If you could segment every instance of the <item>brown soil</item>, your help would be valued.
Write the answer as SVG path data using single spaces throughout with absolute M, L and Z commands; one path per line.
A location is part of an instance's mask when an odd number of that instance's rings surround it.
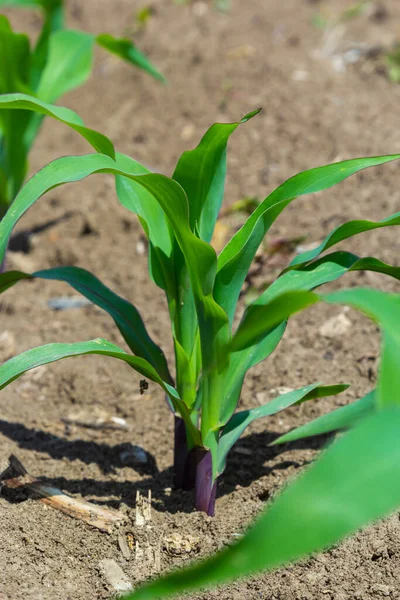
M 135 585 L 165 569 L 181 566 L 228 543 L 256 517 L 273 494 L 315 456 L 325 440 L 313 440 L 277 449 L 267 445 L 278 434 L 360 396 L 373 386 L 380 341 L 374 324 L 348 311 L 351 327 L 340 337 L 326 338 L 318 331 L 325 320 L 344 310 L 320 306 L 293 320 L 281 345 L 270 361 L 253 369 L 243 389 L 242 406 L 249 407 L 273 397 L 279 387 L 297 388 L 315 381 L 352 383 L 349 391 L 336 398 L 312 402 L 251 426 L 229 459 L 227 470 L 219 485 L 215 519 L 193 512 L 191 494 L 172 492 L 172 420 L 161 394 L 153 384 L 145 395 L 139 395 L 139 379 L 128 368 L 109 359 L 85 358 L 65 361 L 26 375 L 1 393 L 1 458 L 15 452 L 32 474 L 79 497 L 126 511 L 131 521 L 126 531 L 132 531 L 141 551 L 124 559 L 115 535 L 106 535 L 24 496 L 4 494 L 0 499 L 0 597 L 9 600 L 89 600 L 109 598 L 113 591 L 99 570 L 99 559 L 113 558 Z M 120 150 L 168 175 L 182 151 L 195 145 L 207 126 L 216 120 L 236 120 L 250 110 L 263 105 L 263 113 L 236 132 L 230 146 L 227 204 L 245 196 L 263 197 L 277 185 L 300 170 L 343 158 L 400 151 L 400 88 L 388 81 L 379 59 L 364 56 L 340 70 L 346 51 L 391 46 L 400 28 L 400 7 L 397 0 L 379 3 L 386 10 L 352 19 L 328 34 L 312 25 L 312 17 L 322 9 L 337 14 L 352 2 L 297 0 L 232 0 L 231 12 L 216 12 L 206 1 L 180 7 L 171 0 L 152 0 L 153 16 L 137 41 L 170 80 L 165 87 L 99 51 L 93 78 L 83 89 L 64 98 L 62 103 L 78 111 L 88 124 L 110 135 Z M 148 282 L 146 258 L 140 251 L 141 232 L 135 218 L 117 203 L 111 177 L 99 176 L 53 191 L 40 201 L 18 225 L 21 232 L 53 219 L 68 217 L 33 237 L 30 254 L 10 253 L 10 265 L 28 271 L 67 263 L 88 268 L 117 292 L 133 301 L 145 316 L 149 329 L 172 359 L 166 308 L 161 293 Z M 195 598 L 334 600 L 400 597 L 400 521 L 397 514 L 329 551 L 284 569 L 214 591 L 199 593 Z M 93 306 L 51 313 L 47 300 L 71 293 L 64 284 L 36 282 L 17 286 L 2 296 L 1 329 L 9 333 L 2 347 L 2 359 L 31 347 L 53 341 L 74 341 L 103 337 L 124 344 L 109 317 Z M 268 240 L 307 235 L 306 244 L 320 239 L 334 226 L 353 217 L 382 218 L 400 209 L 396 164 L 358 174 L 335 190 L 296 201 L 276 223 Z M 68 1 L 68 24 L 95 32 L 129 33 L 135 11 L 144 4 L 127 0 Z M 32 172 L 58 155 L 88 152 L 86 144 L 66 129 L 48 120 L 32 155 Z M 398 264 L 398 232 L 385 229 L 345 244 L 348 249 Z M 104 431 L 64 425 L 63 418 L 80 409 L 90 414 L 100 409 L 127 420 L 129 431 Z M 151 528 L 134 525 L 135 491 L 154 495 Z M 341 287 L 358 284 L 397 289 L 395 283 L 374 274 L 357 274 L 340 283 Z M 124 464 L 120 454 L 134 443 L 147 452 L 147 464 Z M 7 11 L 15 24 L 36 34 L 39 22 L 29 13 Z M 264 267 L 256 281 L 266 281 L 277 265 L 276 261 Z

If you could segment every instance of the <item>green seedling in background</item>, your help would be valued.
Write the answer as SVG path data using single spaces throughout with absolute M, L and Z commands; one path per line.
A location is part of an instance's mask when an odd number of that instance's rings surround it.
M 398 44 L 384 56 L 389 79 L 394 83 L 400 83 L 400 44 Z
M 93 52 L 95 44 L 135 66 L 140 68 L 158 79 L 163 80 L 162 76 L 143 54 L 127 39 L 114 37 L 108 34 L 94 35 L 80 31 L 65 29 L 63 0 L 0 0 L 0 7 L 9 6 L 41 9 L 43 17 L 43 25 L 36 44 L 32 48 L 27 35 L 14 32 L 5 16 L 0 14 L 0 93 L 24 93 L 32 95 L 45 102 L 54 103 L 65 93 L 84 84 L 92 72 Z M 24 112 L 3 111 L 0 117 L 0 220 L 19 191 L 26 177 L 29 153 L 41 127 L 44 115 Z
M 96 154 L 60 158 L 47 165 L 27 182 L 0 224 L 0 260 L 15 225 L 28 208 L 50 189 L 68 182 L 77 181 L 97 172 L 115 174 L 118 199 L 127 209 L 137 214 L 149 242 L 149 270 L 152 281 L 164 291 L 170 318 L 175 357 L 174 376 L 161 349 L 151 338 L 137 309 L 105 286 L 91 273 L 75 267 L 64 267 L 28 274 L 14 271 L 0 276 L 0 290 L 4 291 L 21 279 L 38 278 L 65 281 L 112 316 L 132 353 L 125 351 L 103 339 L 71 344 L 52 344 L 27 351 L 5 363 L 0 369 L 0 388 L 5 386 L 31 368 L 79 354 L 103 354 L 124 361 L 143 376 L 157 383 L 164 391 L 175 418 L 175 486 L 195 490 L 195 507 L 213 516 L 218 478 L 223 474 L 228 453 L 250 423 L 311 399 L 338 393 L 348 387 L 343 384 L 324 386 L 317 382 L 280 396 L 254 409 L 237 411 L 244 379 L 249 369 L 269 357 L 282 339 L 289 317 L 318 301 L 319 297 L 311 291 L 351 271 L 370 270 L 400 279 L 400 268 L 386 264 L 373 257 L 360 257 L 345 251 L 334 251 L 335 245 L 359 233 L 400 224 L 400 212 L 379 221 L 355 220 L 344 223 L 329 233 L 317 247 L 298 254 L 270 286 L 249 305 L 236 326 L 237 305 L 242 288 L 259 246 L 277 218 L 297 197 L 330 188 L 363 169 L 396 160 L 400 155 L 353 159 L 309 170 L 288 179 L 261 202 L 218 255 L 210 243 L 224 197 L 227 143 L 231 134 L 257 115 L 258 111 L 248 114 L 239 122 L 212 125 L 195 149 L 182 154 L 171 178 L 153 173 L 126 155 L 116 153 L 109 138 L 84 127 L 75 114 L 23 95 L 0 96 L 0 110 L 22 109 L 43 112 L 62 121 L 83 135 L 96 150 Z M 354 289 L 352 299 L 363 298 L 363 291 Z M 330 430 L 337 430 L 337 417 L 333 415 Z M 377 397 L 372 409 L 382 401 Z M 355 420 L 347 415 L 350 426 Z

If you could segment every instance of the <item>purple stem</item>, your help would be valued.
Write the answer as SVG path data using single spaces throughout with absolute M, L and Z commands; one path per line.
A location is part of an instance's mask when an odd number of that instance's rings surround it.
M 212 471 L 212 456 L 210 451 L 198 448 L 196 450 L 196 474 L 195 497 L 195 506 L 196 510 L 204 512 L 209 516 L 214 516 L 215 512 L 215 504 L 217 481 L 213 482 Z
M 186 433 L 184 422 L 181 418 L 175 415 L 174 418 L 174 489 L 182 489 L 187 491 L 191 490 L 195 487 L 196 467 L 196 449 L 194 448 L 190 450 L 188 449 Z

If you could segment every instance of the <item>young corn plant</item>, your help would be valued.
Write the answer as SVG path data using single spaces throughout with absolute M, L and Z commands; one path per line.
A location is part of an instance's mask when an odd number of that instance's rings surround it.
M 152 281 L 165 292 L 175 352 L 175 376 L 160 347 L 151 338 L 137 309 L 126 300 L 119 297 L 89 272 L 75 267 L 60 267 L 30 274 L 14 271 L 0 276 L 0 292 L 21 280 L 36 278 L 64 281 L 112 316 L 132 354 L 103 339 L 67 344 L 52 344 L 29 350 L 0 366 L 0 389 L 31 368 L 65 358 L 85 354 L 103 354 L 122 360 L 144 376 L 160 385 L 175 416 L 175 487 L 195 490 L 195 508 L 214 515 L 217 480 L 224 471 L 228 453 L 250 423 L 311 399 L 338 393 L 347 387 L 341 384 L 328 386 L 315 383 L 280 396 L 256 409 L 237 411 L 244 379 L 249 369 L 269 357 L 282 339 L 289 317 L 319 299 L 310 291 L 353 270 L 371 270 L 399 279 L 400 269 L 372 257 L 360 257 L 345 251 L 324 253 L 339 243 L 359 233 L 400 224 L 400 212 L 380 221 L 356 220 L 345 223 L 330 232 L 318 247 L 298 255 L 268 288 L 245 311 L 238 325 L 233 326 L 240 292 L 258 248 L 274 221 L 291 202 L 302 195 L 325 190 L 362 169 L 396 160 L 400 155 L 353 159 L 309 170 L 291 177 L 263 200 L 218 256 L 210 243 L 223 200 L 226 169 L 226 152 L 229 135 L 260 112 L 249 113 L 239 122 L 212 125 L 196 148 L 182 155 L 171 178 L 150 172 L 131 158 L 115 152 L 110 140 L 76 122 L 76 116 L 22 95 L 8 95 L 0 99 L 0 108 L 40 111 L 62 120 L 84 136 L 97 150 L 96 154 L 60 158 L 47 165 L 27 182 L 0 224 L 0 259 L 15 225 L 28 208 L 49 190 L 68 182 L 80 180 L 95 173 L 115 174 L 118 199 L 127 209 L 137 214 L 149 242 L 149 271 Z M 372 400 L 369 396 L 361 402 L 368 412 Z M 336 417 L 326 429 L 336 429 L 339 421 Z
M 164 78 L 142 53 L 127 39 L 119 39 L 107 34 L 95 35 L 65 28 L 64 4 L 62 0 L 0 0 L 0 7 L 11 6 L 39 9 L 43 16 L 43 25 L 36 43 L 33 48 L 27 35 L 14 32 L 6 16 L 0 14 L 0 94 L 21 93 L 29 94 L 45 102 L 54 103 L 65 93 L 82 85 L 88 78 L 92 71 L 93 51 L 95 43 L 118 57 L 144 70 L 160 80 Z M 25 111 L 17 113 L 3 110 L 0 119 L 0 220 L 19 191 L 26 177 L 29 153 L 40 129 L 44 115 Z

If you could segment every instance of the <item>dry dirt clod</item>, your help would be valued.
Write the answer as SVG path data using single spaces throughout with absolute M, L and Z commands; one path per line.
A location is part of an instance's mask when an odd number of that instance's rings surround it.
M 110 559 L 102 559 L 99 563 L 99 568 L 104 577 L 108 583 L 118 595 L 122 595 L 122 594 L 131 590 L 132 589 L 132 585 L 127 577 L 121 568 L 114 560 Z
M 189 534 L 184 536 L 177 532 L 163 538 L 163 548 L 168 554 L 177 556 L 181 555 L 190 554 L 199 550 L 200 546 L 200 538 L 193 536 Z
M 15 355 L 16 350 L 15 341 L 15 337 L 10 331 L 6 330 L 0 334 L 0 357 L 3 362 L 9 359 Z
M 118 545 L 123 556 L 126 560 L 129 560 L 131 556 L 131 551 L 128 542 L 126 534 L 120 533 L 118 535 Z
M 348 317 L 344 313 L 340 313 L 340 314 L 330 319 L 319 328 L 319 333 L 324 337 L 331 338 L 340 337 L 346 333 L 351 327 L 352 323 Z

